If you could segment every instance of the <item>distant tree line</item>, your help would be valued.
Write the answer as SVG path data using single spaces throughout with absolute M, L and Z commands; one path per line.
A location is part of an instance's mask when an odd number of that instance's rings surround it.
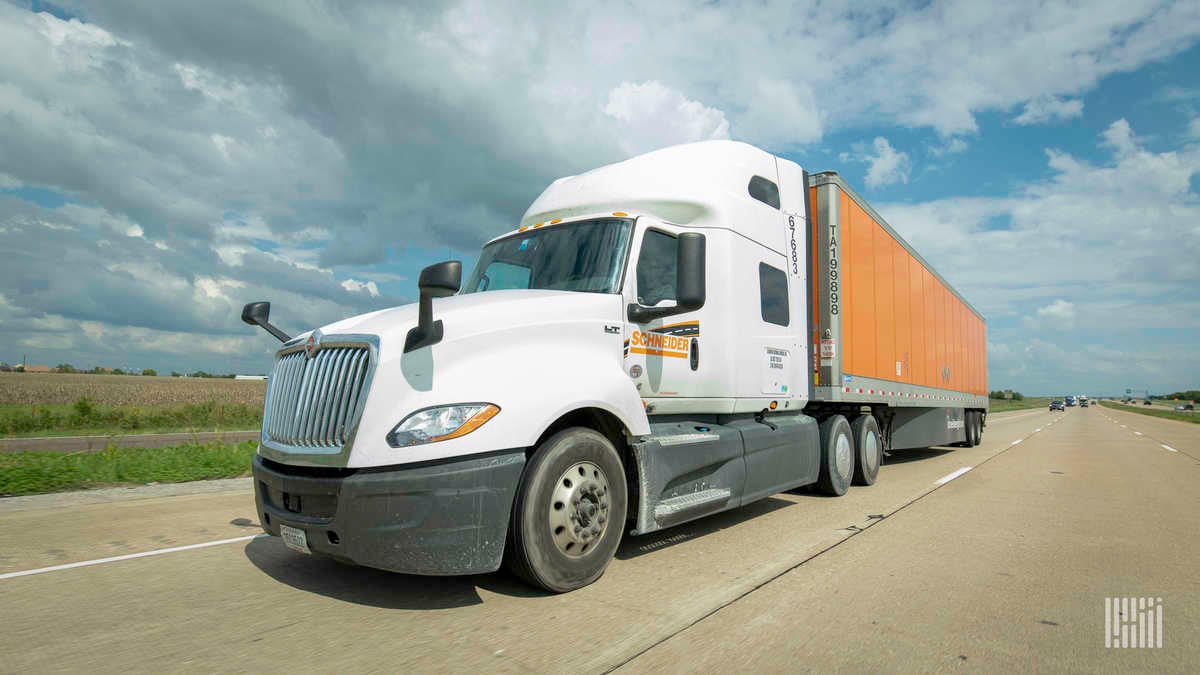
M 989 392 L 989 399 L 999 399 L 1001 400 L 1006 399 L 1006 392 L 1001 390 L 997 390 Z M 1012 394 L 1012 400 L 1020 401 L 1024 399 L 1024 395 L 1019 392 L 1014 391 Z
M 1200 399 L 1200 390 L 1186 390 L 1188 391 L 1177 392 L 1160 396 L 1155 396 L 1151 398 L 1174 399 L 1192 401 Z
M 143 369 L 139 372 L 135 370 L 126 371 L 120 368 L 109 369 L 97 366 L 91 369 L 78 369 L 67 363 L 61 363 L 50 370 L 55 373 L 80 374 L 100 374 L 154 376 L 158 375 L 157 371 L 151 368 Z M 199 370 L 189 374 L 174 371 L 170 372 L 172 377 L 217 378 L 231 379 L 235 378 L 235 374 L 214 374 Z

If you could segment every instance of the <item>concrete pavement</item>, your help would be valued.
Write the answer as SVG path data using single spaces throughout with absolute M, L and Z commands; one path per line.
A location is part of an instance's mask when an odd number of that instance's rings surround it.
M 1192 521 L 1200 500 L 1200 427 L 1091 407 L 1059 413 L 1036 410 L 992 416 L 981 447 L 902 452 L 882 467 L 878 484 L 835 499 L 800 491 L 645 537 L 627 538 L 606 575 L 593 586 L 559 597 L 534 592 L 502 573 L 461 578 L 409 578 L 293 554 L 271 537 L 0 580 L 6 630 L 0 632 L 0 671 L 261 670 L 425 671 L 434 670 L 562 671 L 759 669 L 766 670 L 928 670 L 967 666 L 978 669 L 1179 670 L 1200 657 L 1191 640 L 1200 614 L 1194 561 L 1200 551 Z M 252 494 L 241 486 L 230 492 L 72 504 L 45 502 L 13 509 L 0 500 L 0 574 L 252 535 L 257 531 Z M 1150 594 L 1165 598 L 1163 650 L 1104 650 L 1103 597 Z

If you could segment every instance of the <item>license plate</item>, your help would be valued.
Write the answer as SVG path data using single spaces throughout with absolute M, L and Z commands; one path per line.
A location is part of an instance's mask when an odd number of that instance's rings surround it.
M 287 547 L 299 552 L 307 554 L 312 554 L 308 546 L 306 534 L 304 530 L 281 524 L 280 529 L 281 535 L 284 542 Z

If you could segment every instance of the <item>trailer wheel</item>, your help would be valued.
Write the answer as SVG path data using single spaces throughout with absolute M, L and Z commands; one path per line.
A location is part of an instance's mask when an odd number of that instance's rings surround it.
M 857 485 L 871 485 L 875 483 L 882 457 L 882 447 L 878 425 L 873 415 L 865 414 L 857 417 L 851 425 L 852 436 L 855 442 L 856 456 L 853 483 Z
M 984 425 L 984 413 L 977 411 L 975 413 L 976 429 L 975 440 L 977 445 L 982 442 L 982 436 Z
M 850 426 L 844 416 L 834 415 L 821 422 L 819 429 L 822 448 L 819 480 L 817 485 L 822 492 L 834 496 L 841 496 L 849 489 L 855 470 L 855 459 L 854 444 Z
M 529 583 L 553 592 L 567 592 L 590 584 L 602 575 L 619 545 L 625 521 L 627 497 L 624 470 L 616 450 L 607 437 L 591 429 L 577 427 L 559 431 L 540 445 L 527 465 L 515 498 L 504 560 L 511 571 Z

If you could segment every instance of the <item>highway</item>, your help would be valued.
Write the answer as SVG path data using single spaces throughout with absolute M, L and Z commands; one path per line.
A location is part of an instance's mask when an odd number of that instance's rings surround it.
M 646 537 L 627 537 L 605 577 L 578 592 L 555 596 L 533 591 L 503 573 L 459 578 L 426 578 L 388 574 L 296 554 L 260 532 L 249 481 L 0 500 L 0 672 L 294 671 L 705 672 L 1008 670 L 1193 672 L 1200 659 L 1200 538 L 1195 519 L 1200 510 L 1200 426 L 1102 408 L 1074 409 L 1017 411 L 990 418 L 980 447 L 897 452 L 881 469 L 878 483 L 835 499 L 800 490 Z M 1152 650 L 1105 648 L 1105 597 L 1161 597 L 1163 646 Z

